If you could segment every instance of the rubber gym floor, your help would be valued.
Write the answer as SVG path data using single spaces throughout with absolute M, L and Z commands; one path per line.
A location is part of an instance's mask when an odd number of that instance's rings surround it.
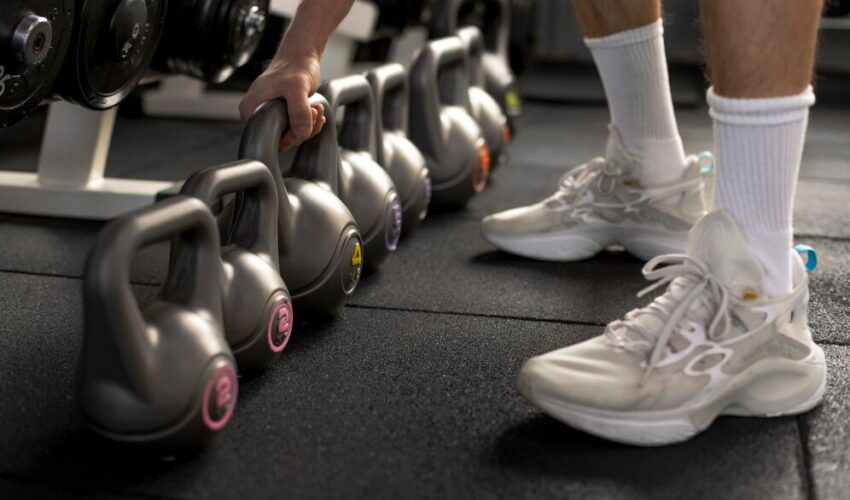
M 824 404 L 803 417 L 769 419 L 723 418 L 690 442 L 657 450 L 609 444 L 555 422 L 524 401 L 515 389 L 515 375 L 525 358 L 598 335 L 606 323 L 645 303 L 634 295 L 643 285 L 640 262 L 623 253 L 609 252 L 585 262 L 565 264 L 539 263 L 496 252 L 479 234 L 479 219 L 490 212 L 534 201 L 549 194 L 565 167 L 585 161 L 602 150 L 608 114 L 603 106 L 528 103 L 508 163 L 494 173 L 491 187 L 461 211 L 435 213 L 412 239 L 406 240 L 378 274 L 366 277 L 350 304 L 333 323 L 299 326 L 289 348 L 270 372 L 242 382 L 235 417 L 216 447 L 197 457 L 150 463 L 105 452 L 84 429 L 73 398 L 74 370 L 83 328 L 81 288 L 84 261 L 99 223 L 12 215 L 0 217 L 0 497 L 7 499 L 72 497 L 181 499 L 340 498 L 847 498 L 850 487 L 850 164 L 848 111 L 824 106 L 813 109 L 796 210 L 797 239 L 818 249 L 821 266 L 813 275 L 810 321 L 816 338 L 826 351 L 831 375 Z M 199 167 L 234 160 L 240 133 L 239 123 L 119 118 L 109 162 L 111 176 L 178 180 Z M 0 134 L 0 158 L 4 169 L 34 169 L 44 115 L 38 115 Z M 168 248 L 156 245 L 135 258 L 133 278 L 139 297 L 150 299 L 164 276 Z M 684 108 L 678 113 L 687 150 L 695 152 L 711 147 L 711 127 L 705 108 Z

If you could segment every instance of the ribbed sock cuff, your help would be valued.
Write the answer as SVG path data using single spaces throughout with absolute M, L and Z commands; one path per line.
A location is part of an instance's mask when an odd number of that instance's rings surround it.
M 735 125 L 779 125 L 800 120 L 806 117 L 808 110 L 815 102 L 815 97 L 812 87 L 808 86 L 802 93 L 796 95 L 783 97 L 742 99 L 719 96 L 712 86 L 707 92 L 707 101 L 710 107 L 710 115 L 718 122 Z

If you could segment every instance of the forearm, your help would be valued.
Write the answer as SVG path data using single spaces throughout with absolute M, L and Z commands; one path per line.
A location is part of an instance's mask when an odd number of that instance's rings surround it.
M 284 59 L 294 57 L 311 57 L 320 58 L 330 37 L 340 22 L 345 18 L 355 0 L 302 0 L 298 7 L 291 23 L 281 43 L 276 59 Z

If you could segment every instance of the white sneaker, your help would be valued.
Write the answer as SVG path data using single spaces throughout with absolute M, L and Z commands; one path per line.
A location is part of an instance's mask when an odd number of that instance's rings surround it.
M 813 341 L 807 324 L 808 278 L 801 259 L 795 258 L 794 290 L 786 296 L 771 298 L 761 296 L 762 266 L 750 252 L 733 219 L 724 212 L 713 212 L 696 224 L 691 233 L 688 254 L 660 256 L 646 264 L 643 275 L 658 282 L 640 294 L 669 283 L 667 291 L 646 307 L 629 312 L 624 319 L 610 323 L 602 336 L 530 359 L 523 365 L 518 382 L 523 395 L 550 415 L 575 428 L 613 441 L 644 446 L 664 445 L 684 441 L 707 428 L 718 415 L 767 416 L 793 415 L 807 411 L 821 402 L 826 382 L 826 369 L 823 351 Z
M 658 255 L 685 252 L 688 231 L 706 212 L 705 184 L 703 174 L 711 172 L 714 166 L 702 166 L 700 162 L 710 154 L 688 157 L 689 164 L 682 179 L 671 183 L 644 188 L 631 175 L 636 165 L 622 144 L 616 129 L 611 126 L 605 158 L 598 158 L 572 169 L 561 178 L 558 192 L 538 203 L 501 212 L 484 218 L 482 228 L 483 236 L 500 249 L 520 256 L 549 261 L 573 261 L 590 257 L 617 243 L 639 258 L 647 260 Z

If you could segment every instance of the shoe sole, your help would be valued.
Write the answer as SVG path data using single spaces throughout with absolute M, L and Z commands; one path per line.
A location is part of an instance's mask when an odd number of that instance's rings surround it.
M 556 262 L 565 262 L 581 260 L 592 257 L 608 247 L 617 244 L 622 245 L 628 252 L 642 260 L 649 260 L 659 255 L 686 252 L 688 231 L 678 232 L 639 226 L 601 226 L 593 228 L 586 228 L 525 236 L 509 236 L 494 234 L 483 231 L 484 238 L 503 251 L 532 259 Z
M 773 417 L 795 415 L 809 411 L 821 402 L 826 386 L 826 366 L 823 350 L 815 345 L 811 354 L 803 360 L 762 360 L 734 377 L 730 377 L 724 385 L 701 399 L 674 409 L 651 412 L 624 412 L 602 411 L 569 403 L 534 392 L 533 382 L 520 377 L 520 390 L 525 397 L 549 415 L 572 427 L 605 439 L 625 444 L 640 446 L 661 446 L 683 442 L 708 428 L 718 416 Z

